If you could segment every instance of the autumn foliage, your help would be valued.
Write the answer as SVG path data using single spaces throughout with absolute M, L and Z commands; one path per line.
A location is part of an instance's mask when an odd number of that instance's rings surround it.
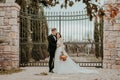
M 117 6 L 114 6 L 110 4 L 109 3 L 108 8 L 105 12 L 107 14 L 105 16 L 108 21 L 112 23 L 113 26 L 116 21 L 115 20 L 115 19 L 119 12 L 119 8 L 118 10 Z
M 103 18 L 105 16 L 108 21 L 108 22 L 112 23 L 112 25 L 116 22 L 115 19 L 115 18 L 118 14 L 119 12 L 119 8 L 118 10 L 117 5 L 115 6 L 111 5 L 113 4 L 108 5 L 108 9 L 106 10 L 102 10 L 104 9 L 95 4 L 90 2 L 92 0 L 83 0 L 83 2 L 86 6 L 87 15 L 89 16 L 90 20 L 91 20 L 95 17 Z M 47 7 L 49 6 L 53 6 L 51 7 L 55 6 L 60 3 L 59 0 L 40 0 L 41 3 Z M 67 6 L 73 7 L 71 6 L 73 6 L 75 2 L 79 2 L 82 0 L 74 0 L 76 1 L 70 0 L 62 0 L 65 2 L 59 5 L 61 5 L 61 8 L 67 8 Z M 95 0 L 97 2 L 100 0 Z

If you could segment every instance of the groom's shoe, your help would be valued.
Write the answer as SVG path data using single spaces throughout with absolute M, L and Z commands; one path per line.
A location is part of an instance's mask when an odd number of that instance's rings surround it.
M 54 73 L 52 70 L 48 72 L 53 73 Z

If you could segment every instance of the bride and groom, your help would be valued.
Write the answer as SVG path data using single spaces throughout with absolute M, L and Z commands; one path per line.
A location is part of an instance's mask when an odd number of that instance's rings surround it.
M 64 43 L 63 45 L 63 40 L 61 35 L 58 31 L 57 33 L 57 29 L 55 28 L 54 28 L 51 30 L 52 34 L 48 36 L 48 49 L 50 57 L 49 60 L 49 72 L 53 73 L 54 71 L 54 73 L 63 74 L 78 73 L 98 73 L 98 72 L 94 70 L 90 70 L 83 68 L 82 68 L 72 60 L 66 52 L 64 48 L 65 48 Z M 67 59 L 64 61 L 60 59 L 61 54 L 65 55 Z

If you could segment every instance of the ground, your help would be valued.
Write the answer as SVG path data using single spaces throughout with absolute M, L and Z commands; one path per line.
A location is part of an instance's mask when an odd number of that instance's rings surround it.
M 120 80 L 120 69 L 109 69 L 93 68 L 87 68 L 90 69 L 96 70 L 100 73 L 98 74 L 93 73 L 91 74 L 82 74 L 84 73 L 72 74 L 63 75 L 52 73 L 48 73 L 48 67 L 24 67 L 26 68 L 21 68 L 25 70 L 21 72 L 8 75 L 0 75 L 0 80 Z M 39 74 L 43 72 L 47 72 L 48 74 L 49 75 L 45 75 Z

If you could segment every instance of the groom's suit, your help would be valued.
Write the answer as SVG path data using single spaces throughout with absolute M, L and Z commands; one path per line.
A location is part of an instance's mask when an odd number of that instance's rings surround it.
M 54 59 L 53 61 L 54 58 L 57 45 L 56 44 L 57 40 L 55 36 L 51 34 L 51 35 L 48 36 L 48 51 L 50 56 L 49 63 L 49 71 L 53 71 L 52 70 L 54 67 Z

